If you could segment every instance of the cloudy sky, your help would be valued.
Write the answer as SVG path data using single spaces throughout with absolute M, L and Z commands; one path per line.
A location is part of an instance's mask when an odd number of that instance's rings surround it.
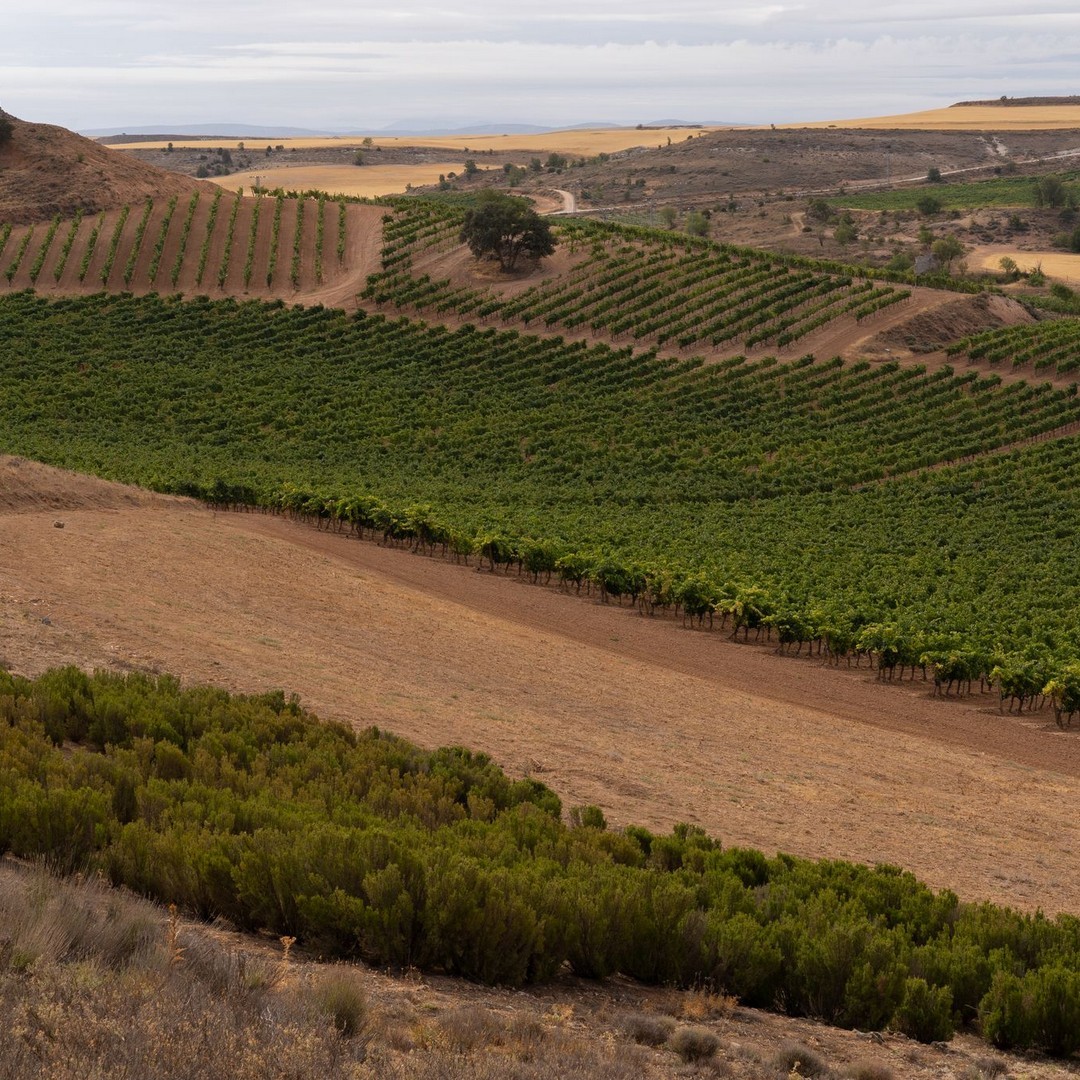
M 1075 0 L 786 0 L 698 2 L 694 0 L 543 0 L 531 5 L 495 0 L 451 0 L 429 5 L 405 0 L 393 8 L 349 0 L 62 0 L 0 0 L 7 12 L 0 35 L 0 106 L 17 116 L 79 129 L 213 122 L 235 122 L 338 130 L 377 129 L 395 123 L 458 125 L 485 121 L 562 125 L 596 120 L 629 124 L 658 120 L 780 122 L 887 114 L 943 106 L 960 99 L 1080 92 L 1080 7 Z

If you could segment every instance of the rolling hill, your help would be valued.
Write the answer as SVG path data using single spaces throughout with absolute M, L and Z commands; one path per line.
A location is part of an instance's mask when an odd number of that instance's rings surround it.
M 151 197 L 165 201 L 172 197 L 188 197 L 196 191 L 214 191 L 211 185 L 164 172 L 58 126 L 25 122 L 10 115 L 12 137 L 0 145 L 0 222 L 27 223 L 48 220 L 54 216 L 71 217 L 81 210 L 85 215 L 116 208 Z

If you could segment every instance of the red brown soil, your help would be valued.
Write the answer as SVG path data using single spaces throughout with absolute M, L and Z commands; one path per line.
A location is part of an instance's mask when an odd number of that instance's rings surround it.
M 0 223 L 46 221 L 57 215 L 70 219 L 81 208 L 86 214 L 144 201 L 148 197 L 166 200 L 172 195 L 189 196 L 195 190 L 214 191 L 213 185 L 159 169 L 62 128 L 50 125 L 27 123 L 12 117 L 12 139 L 0 147 Z
M 835 670 L 709 633 L 491 574 L 258 514 L 215 514 L 189 502 L 145 495 L 7 458 L 0 479 L 0 664 L 30 675 L 59 663 L 162 671 L 247 692 L 280 686 L 323 716 L 393 730 L 426 746 L 460 744 L 488 752 L 513 775 L 532 774 L 554 788 L 567 806 L 596 803 L 615 826 L 635 822 L 664 830 L 681 819 L 699 824 L 728 844 L 902 865 L 936 886 L 1029 909 L 1076 911 L 1080 885 L 1080 822 L 1066 810 L 1080 797 L 1080 732 L 1059 732 L 1049 715 L 999 716 L 995 695 L 939 701 L 921 681 L 881 686 L 868 670 Z

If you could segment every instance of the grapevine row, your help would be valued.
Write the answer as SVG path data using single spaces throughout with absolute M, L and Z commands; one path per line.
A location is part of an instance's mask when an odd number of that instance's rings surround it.
M 846 662 L 872 661 L 882 677 L 924 677 L 944 693 L 993 683 L 1007 705 L 1053 704 L 1068 723 L 1073 666 L 1080 657 L 1080 569 L 1074 556 L 1075 521 L 1080 514 L 1080 440 L 1064 437 L 1006 452 L 1010 445 L 1080 425 L 1077 393 L 963 372 L 881 364 L 733 358 L 712 364 L 467 326 L 455 332 L 410 322 L 273 304 L 97 297 L 56 302 L 15 293 L 0 300 L 0 396 L 8 403 L 6 449 L 71 467 L 107 467 L 118 477 L 221 502 L 257 503 L 401 543 L 443 548 L 452 554 L 655 610 Z M 146 416 L 170 417 L 154 441 L 145 439 Z M 16 343 L 47 340 L 29 365 Z M 220 387 L 214 394 L 190 393 L 193 384 Z

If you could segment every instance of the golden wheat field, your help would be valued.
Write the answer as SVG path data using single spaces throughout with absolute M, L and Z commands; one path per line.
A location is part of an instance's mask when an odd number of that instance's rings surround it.
M 336 195 L 371 197 L 405 192 L 409 185 L 417 186 L 435 184 L 443 174 L 463 171 L 463 160 L 445 162 L 390 165 L 304 165 L 257 169 L 211 179 L 227 190 L 251 189 L 257 182 L 264 188 L 302 191 L 316 189 Z
M 506 153 L 517 151 L 533 153 L 557 153 L 584 156 L 618 152 L 632 147 L 666 145 L 668 139 L 675 143 L 717 129 L 698 127 L 586 129 L 530 134 L 488 134 L 428 136 L 371 136 L 374 146 L 393 147 L 416 146 L 465 151 Z M 280 138 L 263 136 L 239 140 L 221 137 L 171 140 L 174 148 L 197 149 L 242 141 L 256 148 L 268 143 L 288 150 L 342 148 L 360 145 L 365 136 L 353 136 Z M 168 141 L 132 141 L 121 138 L 105 144 L 114 149 L 137 150 L 166 149 Z
M 1080 128 L 1080 105 L 1059 105 L 1055 106 L 959 106 L 888 116 L 780 125 L 784 127 L 819 127 L 936 130 L 977 130 L 1000 131 L 1063 130 Z
M 983 249 L 975 249 L 969 258 L 969 264 L 988 270 L 999 270 L 1002 256 L 1008 256 L 1015 261 L 1020 271 L 1026 273 L 1040 268 L 1051 280 L 1080 285 L 1080 255 L 1052 250 L 1018 250 L 1001 246 L 994 246 Z

